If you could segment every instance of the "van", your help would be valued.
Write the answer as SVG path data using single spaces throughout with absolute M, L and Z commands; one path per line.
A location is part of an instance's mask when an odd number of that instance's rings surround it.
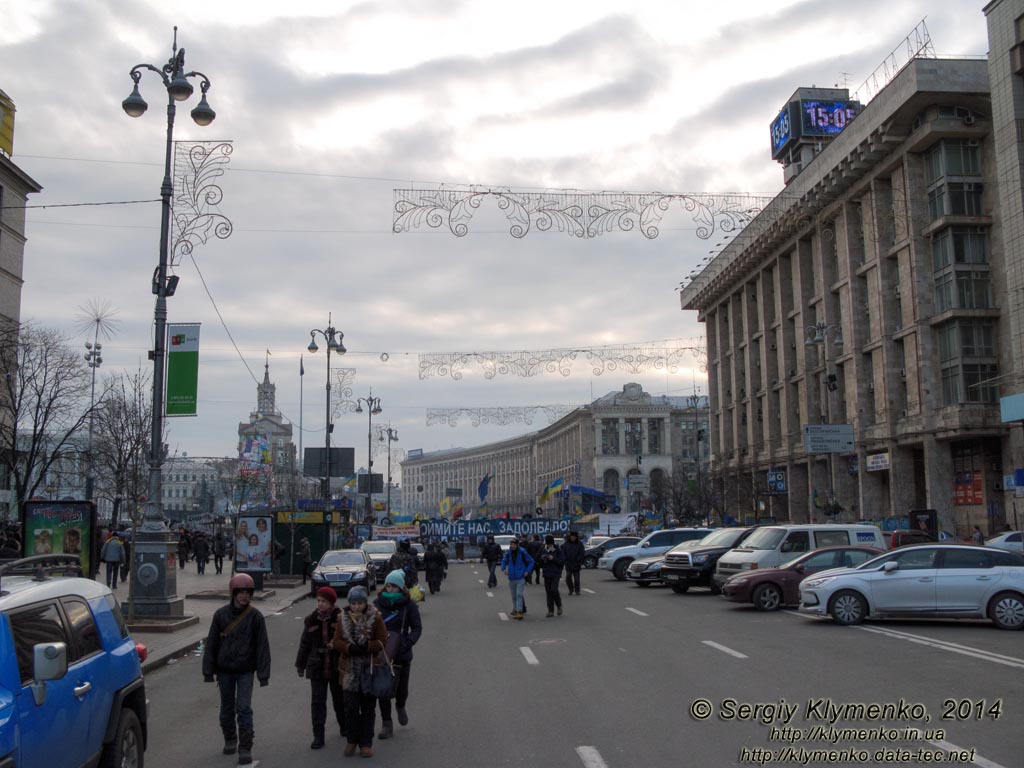
M 887 544 L 880 529 L 876 526 L 865 524 L 799 524 L 767 526 L 761 527 L 743 541 L 740 546 L 728 552 L 719 559 L 713 579 L 718 588 L 731 577 L 743 571 L 775 567 L 804 553 L 824 547 L 857 545 L 887 549 Z

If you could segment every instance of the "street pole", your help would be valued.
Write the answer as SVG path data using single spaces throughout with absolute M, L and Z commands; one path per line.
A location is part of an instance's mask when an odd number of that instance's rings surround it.
M 368 454 L 367 479 L 366 516 L 368 520 L 372 515 L 372 468 L 373 464 L 372 453 L 372 415 L 378 415 L 382 412 L 381 403 L 381 398 L 372 396 L 372 387 L 369 394 L 366 398 L 361 397 L 356 400 L 357 406 L 355 412 L 361 414 L 363 410 L 361 405 L 366 403 L 368 415 Z
M 208 126 L 217 116 L 205 99 L 211 84 L 209 78 L 199 71 L 185 72 L 185 50 L 177 47 L 175 26 L 171 57 L 165 65 L 137 64 L 129 73 L 133 81 L 133 91 L 122 103 L 123 110 L 131 117 L 140 117 L 148 107 L 137 88 L 144 70 L 155 72 L 162 80 L 168 95 L 164 174 L 160 192 L 161 206 L 159 257 L 151 288 L 156 297 L 154 312 L 154 348 L 148 354 L 154 365 L 148 491 L 138 538 L 132 548 L 141 584 L 132 600 L 132 608 L 142 615 L 182 617 L 184 613 L 184 599 L 176 596 L 176 546 L 162 512 L 162 486 L 164 382 L 167 306 L 166 299 L 174 293 L 178 279 L 168 280 L 170 219 L 173 194 L 171 167 L 176 101 L 186 101 L 195 91 L 188 78 L 199 78 L 202 98 L 190 115 L 199 126 Z
M 324 480 L 321 493 L 325 503 L 325 512 L 329 509 L 331 501 L 330 481 L 331 477 L 331 436 L 333 429 L 331 414 L 331 367 L 330 358 L 332 351 L 339 355 L 344 355 L 347 351 L 343 343 L 344 333 L 332 326 L 332 316 L 330 312 L 326 329 L 310 329 L 311 340 L 306 350 L 315 355 L 319 348 L 316 342 L 317 335 L 321 336 L 326 343 L 326 353 L 327 363 L 326 376 L 325 431 Z M 346 527 L 348 521 L 344 520 Z

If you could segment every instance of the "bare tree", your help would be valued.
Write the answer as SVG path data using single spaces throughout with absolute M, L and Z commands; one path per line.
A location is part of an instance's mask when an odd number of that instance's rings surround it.
M 10 468 L 12 489 L 15 503 L 20 504 L 34 496 L 55 464 L 72 458 L 81 451 L 74 440 L 88 422 L 95 405 L 89 402 L 89 379 L 82 356 L 68 346 L 66 338 L 55 330 L 24 325 L 0 328 L 0 371 L 3 375 L 0 390 L 0 459 Z
M 137 526 L 141 521 L 141 507 L 148 484 L 148 447 L 152 422 L 151 385 L 149 376 L 140 370 L 133 374 L 121 374 L 108 380 L 106 396 L 100 401 L 95 419 L 94 448 L 94 467 L 100 479 L 99 494 L 112 501 L 111 529 L 116 529 L 122 503 L 127 507 L 128 515 Z

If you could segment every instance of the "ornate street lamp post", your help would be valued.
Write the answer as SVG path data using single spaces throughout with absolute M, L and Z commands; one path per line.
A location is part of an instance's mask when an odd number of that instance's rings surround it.
M 154 348 L 149 354 L 154 366 L 148 493 L 143 509 L 143 518 L 133 550 L 133 556 L 138 566 L 133 578 L 141 587 L 133 592 L 133 607 L 141 615 L 183 616 L 184 600 L 176 597 L 176 546 L 163 516 L 161 470 L 163 455 L 164 371 L 166 346 L 167 297 L 173 295 L 178 278 L 168 278 L 170 217 L 173 194 L 171 167 L 176 102 L 187 101 L 195 89 L 188 79 L 195 78 L 200 82 L 201 100 L 191 112 L 192 119 L 200 126 L 208 126 L 216 116 L 205 98 L 211 84 L 207 76 L 197 71 L 187 72 L 185 66 L 185 50 L 177 47 L 177 27 L 175 27 L 171 58 L 161 66 L 138 64 L 129 73 L 134 85 L 131 94 L 121 103 L 125 113 L 134 118 L 144 115 L 148 105 L 138 90 L 143 71 L 152 71 L 160 77 L 168 96 L 164 175 L 161 187 L 161 216 L 158 266 L 152 280 L 152 291 L 156 296 L 154 315 Z
M 95 404 L 95 393 L 96 373 L 103 361 L 101 353 L 102 345 L 95 337 L 93 342 L 84 342 L 87 352 L 83 355 L 87 365 L 91 370 L 90 406 L 89 419 L 87 454 L 87 472 L 85 480 L 85 499 L 88 501 L 93 499 L 94 473 L 93 442 L 94 438 Z
M 326 352 L 327 360 L 326 397 L 325 412 L 326 416 L 325 441 L 325 456 L 324 460 L 325 476 L 322 488 L 322 495 L 329 508 L 331 496 L 330 484 L 331 474 L 330 454 L 331 450 L 331 435 L 333 431 L 333 426 L 331 412 L 331 369 L 330 358 L 332 350 L 339 355 L 344 355 L 347 351 L 343 344 L 344 333 L 333 327 L 330 312 L 328 326 L 324 329 L 310 329 L 311 340 L 307 348 L 310 353 L 316 353 L 319 348 L 315 341 L 318 334 L 323 338 L 327 346 Z
M 394 429 L 389 424 L 386 429 L 381 429 L 379 433 L 379 440 L 382 442 L 387 440 L 388 459 L 387 474 L 386 505 L 386 513 L 389 517 L 391 513 L 390 496 L 392 478 L 391 471 L 391 443 L 398 440 L 398 432 Z
M 379 415 L 382 411 L 380 398 L 372 396 L 372 387 L 369 396 L 365 398 L 357 398 L 357 406 L 355 412 L 361 414 L 363 411 L 362 404 L 366 405 L 368 420 L 368 455 L 367 486 L 366 519 L 369 520 L 372 515 L 372 469 L 373 463 L 372 454 L 372 416 Z
M 830 338 L 834 347 L 840 349 L 844 346 L 841 324 L 837 323 L 829 324 L 818 322 L 813 325 L 805 327 L 805 347 L 821 347 L 824 352 L 824 360 L 826 367 L 826 391 L 825 395 L 826 417 L 826 423 L 831 425 L 831 393 L 838 388 L 838 384 L 836 375 L 827 371 L 828 357 L 828 343 Z M 834 455 L 830 452 L 828 456 L 829 486 L 825 509 L 827 514 L 832 515 L 839 508 L 835 493 L 835 474 Z M 809 510 L 813 505 L 813 483 L 809 483 L 812 498 Z

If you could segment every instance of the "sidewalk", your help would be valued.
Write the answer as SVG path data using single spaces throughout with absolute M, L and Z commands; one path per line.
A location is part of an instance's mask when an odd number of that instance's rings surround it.
M 177 595 L 184 598 L 184 615 L 195 617 L 198 621 L 175 631 L 131 631 L 132 639 L 146 646 L 149 655 L 143 665 L 143 672 L 152 671 L 193 650 L 206 638 L 213 614 L 230 600 L 228 585 L 230 579 L 229 564 L 225 563 L 224 573 L 217 575 L 211 561 L 204 575 L 197 574 L 194 561 L 177 572 Z M 276 579 L 266 578 L 264 590 L 254 596 L 253 605 L 265 615 L 283 610 L 308 596 L 310 586 L 302 584 L 301 577 L 281 576 Z M 129 584 L 118 584 L 115 595 L 119 601 L 127 601 Z M 103 582 L 101 574 L 95 580 Z

